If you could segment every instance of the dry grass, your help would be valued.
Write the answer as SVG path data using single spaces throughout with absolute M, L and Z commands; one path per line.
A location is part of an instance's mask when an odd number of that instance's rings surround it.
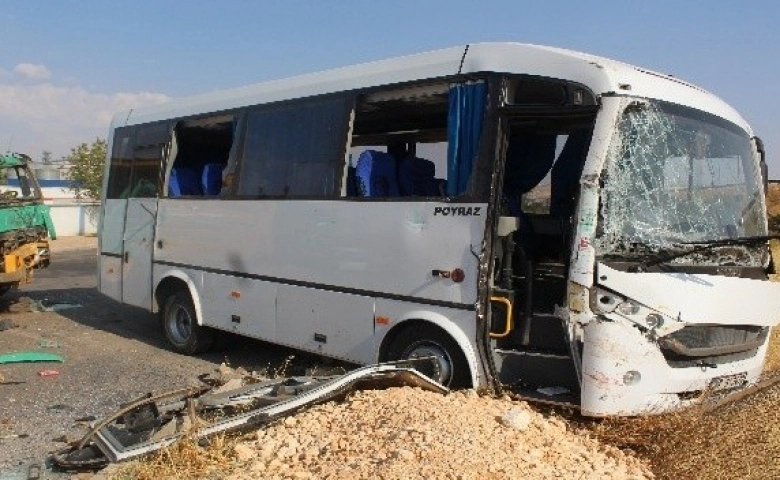
M 589 427 L 590 432 L 609 444 L 632 450 L 649 462 L 654 473 L 661 479 L 750 479 L 761 480 L 780 477 L 780 409 L 776 408 L 780 393 L 780 387 L 775 386 L 741 402 L 728 405 L 710 413 L 690 412 L 632 419 L 609 419 Z
M 113 480 L 201 479 L 220 479 L 237 466 L 238 462 L 236 458 L 234 449 L 237 438 L 233 436 L 218 435 L 210 438 L 208 446 L 200 446 L 195 438 L 186 438 L 158 452 L 138 460 L 121 465 L 110 473 L 109 477 Z
M 612 418 L 586 425 L 586 430 L 603 441 L 619 448 L 632 450 L 649 462 L 659 479 L 751 479 L 759 480 L 780 478 L 780 383 L 745 399 L 709 412 L 693 409 L 683 412 L 657 416 L 630 419 Z M 768 375 L 780 374 L 780 329 L 772 333 L 765 371 Z
M 770 340 L 769 348 L 766 359 L 764 373 L 780 372 L 780 328 L 773 328 Z
M 767 208 L 768 216 L 772 217 L 775 216 L 780 215 L 780 184 L 775 183 L 771 183 L 767 192 Z

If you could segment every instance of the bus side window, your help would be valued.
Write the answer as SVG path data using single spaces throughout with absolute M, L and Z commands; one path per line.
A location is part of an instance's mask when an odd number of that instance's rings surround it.
M 332 96 L 324 98 L 314 98 L 282 105 L 272 105 L 250 110 L 247 117 L 244 139 L 237 169 L 237 193 L 242 196 L 301 197 L 330 198 L 337 196 L 341 188 L 342 175 L 345 170 L 345 146 L 347 142 L 349 120 L 353 99 L 348 96 Z
M 486 84 L 481 81 L 456 84 L 439 83 L 398 88 L 370 93 L 359 98 L 356 108 L 349 158 L 357 159 L 354 172 L 358 186 L 369 182 L 388 183 L 388 188 L 370 188 L 363 191 L 348 184 L 344 194 L 348 196 L 367 196 L 371 198 L 392 197 L 458 197 L 471 192 L 472 176 L 478 152 L 486 102 Z M 386 157 L 374 154 L 366 160 L 363 156 L 368 151 L 385 152 Z M 351 181 L 352 171 L 348 169 L 346 174 L 347 182 Z
M 128 198 L 130 191 L 130 179 L 133 155 L 133 150 L 135 139 L 135 127 L 124 127 L 116 129 L 114 134 L 113 149 L 108 174 L 108 181 L 107 185 L 106 198 L 111 199 L 115 199 Z
M 223 188 L 223 174 L 230 160 L 235 145 L 237 120 L 234 114 L 205 117 L 181 122 L 176 125 L 171 147 L 167 185 L 167 196 L 171 198 L 186 196 L 220 196 Z

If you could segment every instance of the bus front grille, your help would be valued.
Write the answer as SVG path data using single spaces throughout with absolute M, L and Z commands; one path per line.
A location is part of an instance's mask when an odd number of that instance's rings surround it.
M 692 325 L 659 339 L 659 344 L 666 358 L 677 358 L 684 357 L 691 358 L 714 357 L 748 351 L 756 349 L 762 345 L 768 336 L 769 328 L 757 326 Z

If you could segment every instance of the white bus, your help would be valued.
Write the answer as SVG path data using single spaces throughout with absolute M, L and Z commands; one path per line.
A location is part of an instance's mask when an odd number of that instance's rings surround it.
M 741 116 L 714 95 L 675 78 L 606 59 L 565 50 L 523 44 L 493 43 L 469 45 L 338 69 L 188 98 L 116 115 L 111 126 L 100 225 L 99 290 L 116 300 L 156 311 L 173 350 L 192 355 L 210 347 L 216 331 L 228 331 L 360 364 L 424 357 L 437 359 L 426 373 L 447 386 L 507 388 L 527 397 L 578 405 L 586 416 L 659 412 L 690 404 L 704 391 L 731 391 L 757 382 L 767 349 L 769 329 L 780 317 L 780 288 L 768 281 L 767 221 L 762 182 L 763 148 Z

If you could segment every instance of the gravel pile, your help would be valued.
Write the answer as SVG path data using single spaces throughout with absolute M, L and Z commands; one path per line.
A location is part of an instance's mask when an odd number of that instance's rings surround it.
M 411 388 L 396 388 L 383 391 L 360 391 L 344 403 L 330 403 L 315 407 L 258 432 L 255 439 L 236 444 L 235 453 L 244 466 L 227 478 L 234 480 L 263 478 L 382 479 L 500 479 L 511 478 L 645 479 L 654 477 L 645 464 L 615 448 L 603 445 L 581 433 L 575 435 L 560 418 L 543 416 L 522 402 L 478 396 L 474 391 L 456 392 L 446 396 Z

